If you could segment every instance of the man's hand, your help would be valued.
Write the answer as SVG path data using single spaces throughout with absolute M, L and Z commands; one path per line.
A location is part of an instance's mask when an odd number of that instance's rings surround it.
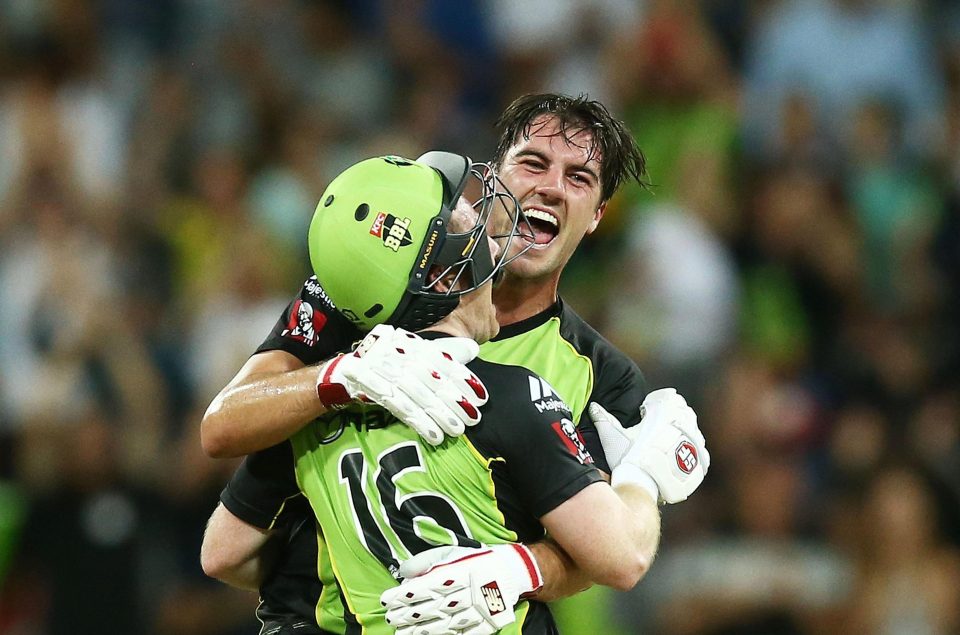
M 596 425 L 605 454 L 612 471 L 612 485 L 629 482 L 640 486 L 647 490 L 655 500 L 666 503 L 681 502 L 691 495 L 702 482 L 709 468 L 710 459 L 702 432 L 698 428 L 696 415 L 674 388 L 666 388 L 649 393 L 641 407 L 641 423 L 625 430 L 618 421 L 598 404 L 592 402 L 589 407 L 590 416 Z
M 473 635 L 490 635 L 515 621 L 514 607 L 521 597 L 538 591 L 544 585 L 539 569 L 529 549 L 521 544 L 506 544 L 480 548 L 440 547 L 419 554 L 401 564 L 400 575 L 406 579 L 400 586 L 386 590 L 381 596 L 381 603 L 387 608 L 386 621 L 397 628 L 397 635 L 437 635 L 453 633 Z
M 317 383 L 318 396 L 327 408 L 340 408 L 355 400 L 374 402 L 384 407 L 433 445 L 439 445 L 446 435 L 455 436 L 463 434 L 465 427 L 475 425 L 480 419 L 479 407 L 487 402 L 487 391 L 481 381 L 464 365 L 476 357 L 479 348 L 475 341 L 465 338 L 443 338 L 429 341 L 402 329 L 379 325 L 369 333 L 353 352 L 340 355 L 320 365 Z

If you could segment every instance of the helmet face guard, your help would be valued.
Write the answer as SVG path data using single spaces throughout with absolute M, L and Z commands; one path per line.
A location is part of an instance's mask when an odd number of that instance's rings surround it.
M 527 250 L 523 249 L 508 259 L 510 243 L 516 235 L 528 235 L 526 248 L 531 247 L 533 233 L 516 200 L 490 166 L 453 153 L 435 151 L 424 154 L 416 161 L 395 157 L 371 158 L 347 169 L 330 184 L 315 212 L 309 235 L 310 258 L 317 278 L 340 312 L 364 330 L 383 322 L 412 330 L 418 330 L 439 321 L 457 307 L 459 297 L 494 279 L 504 266 Z M 465 231 L 451 231 L 452 212 L 474 178 L 480 185 L 479 197 L 471 203 L 476 214 L 475 222 Z M 500 237 L 507 242 L 494 262 L 487 238 L 487 227 L 495 216 L 497 227 L 508 225 L 511 229 Z M 506 223 L 500 222 L 500 214 L 506 214 Z
M 440 174 L 444 184 L 444 198 L 440 213 L 434 220 L 411 275 L 405 296 L 389 323 L 414 330 L 430 325 L 457 307 L 460 297 L 497 278 L 505 266 L 532 246 L 533 231 L 520 209 L 519 203 L 502 182 L 489 164 L 472 162 L 468 157 L 440 151 L 431 151 L 416 160 L 430 166 Z M 453 211 L 472 178 L 480 184 L 479 198 L 471 203 L 477 216 L 474 226 L 463 232 L 452 232 L 449 223 Z M 507 241 L 494 261 L 487 238 L 489 223 L 497 213 L 506 214 L 511 229 L 502 236 Z M 508 257 L 510 243 L 517 235 L 530 237 L 525 247 L 512 257 Z M 441 280 L 446 288 L 440 289 Z

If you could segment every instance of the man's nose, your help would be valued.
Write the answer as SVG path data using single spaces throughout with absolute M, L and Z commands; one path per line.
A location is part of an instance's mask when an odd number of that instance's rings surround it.
M 535 190 L 541 197 L 554 199 L 561 198 L 564 194 L 564 183 L 562 170 L 555 166 L 553 166 L 541 173 L 537 181 Z

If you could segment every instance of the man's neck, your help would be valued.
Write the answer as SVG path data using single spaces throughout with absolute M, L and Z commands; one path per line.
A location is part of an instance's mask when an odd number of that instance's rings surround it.
M 445 319 L 421 330 L 442 333 L 454 337 L 463 337 L 473 339 L 470 333 L 463 326 L 459 321 Z
M 536 280 L 508 277 L 493 290 L 493 298 L 497 313 L 497 320 L 501 327 L 516 323 L 539 314 L 554 304 L 557 299 L 559 279 L 540 279 Z
M 497 325 L 491 321 L 484 327 L 475 319 L 471 319 L 470 315 L 464 316 L 465 307 L 460 307 L 435 324 L 422 330 L 443 333 L 450 336 L 472 339 L 481 345 L 496 334 Z

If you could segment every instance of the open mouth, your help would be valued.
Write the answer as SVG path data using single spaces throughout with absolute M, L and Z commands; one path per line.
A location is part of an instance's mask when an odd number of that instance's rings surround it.
M 557 237 L 559 230 L 559 222 L 553 214 L 539 209 L 526 209 L 524 213 L 534 233 L 533 240 L 535 246 L 544 246 L 549 244 Z

